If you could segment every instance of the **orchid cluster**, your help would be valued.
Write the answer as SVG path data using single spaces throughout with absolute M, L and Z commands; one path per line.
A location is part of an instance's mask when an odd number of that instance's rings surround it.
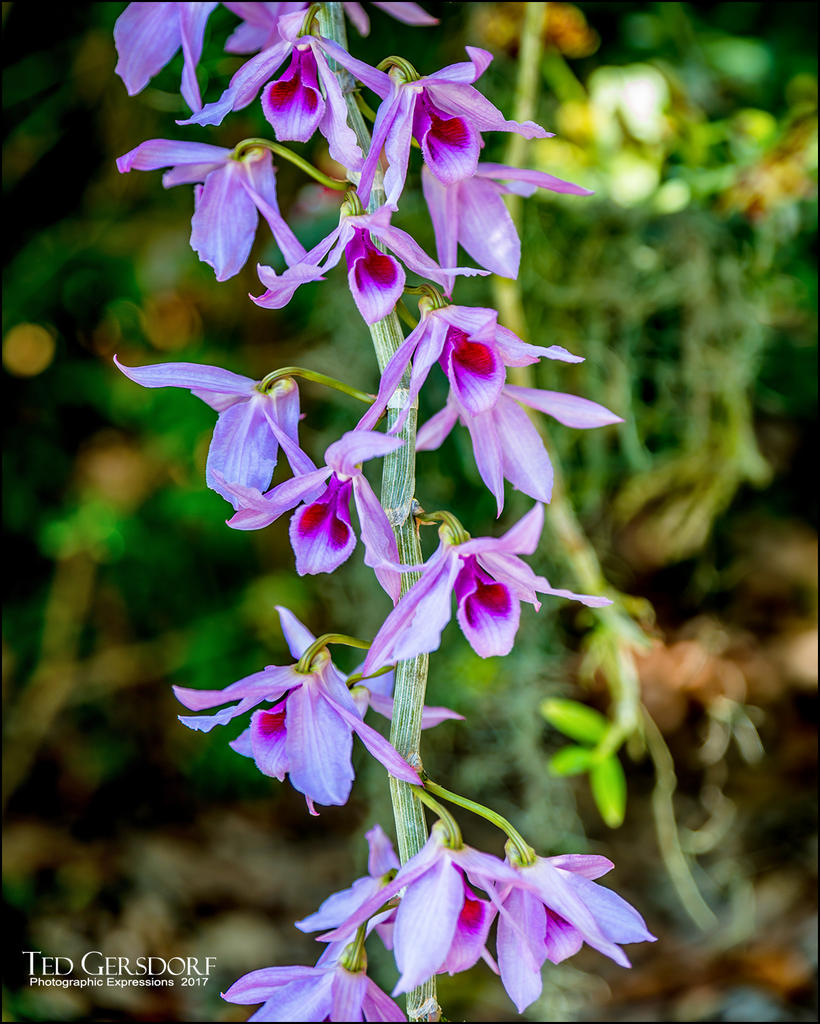
M 552 489 L 551 462 L 530 413 L 534 410 L 578 430 L 614 424 L 620 417 L 585 397 L 507 384 L 507 369 L 549 360 L 582 362 L 562 346 L 528 344 L 500 324 L 495 309 L 457 305 L 451 296 L 460 275 L 518 276 L 521 244 L 502 197 L 506 191 L 528 196 L 539 188 L 582 196 L 587 190 L 547 174 L 480 161 L 485 132 L 514 132 L 531 139 L 549 135 L 536 123 L 509 121 L 474 86 L 493 58 L 484 50 L 467 46 L 467 60 L 422 76 L 403 57 L 389 56 L 374 69 L 347 51 L 344 15 L 365 35 L 370 18 L 361 3 L 224 3 L 239 20 L 224 49 L 247 56 L 220 96 L 203 104 L 196 72 L 213 3 L 130 3 L 116 22 L 117 72 L 133 96 L 182 49 L 181 94 L 192 113 L 178 125 L 214 126 L 257 100 L 275 138 L 241 139 L 231 148 L 183 140 L 151 139 L 118 159 L 119 171 L 165 169 L 163 186 L 194 185 L 191 246 L 222 282 L 236 275 L 248 260 L 261 215 L 281 252 L 286 269 L 256 268 L 263 290 L 252 299 L 260 307 L 282 309 L 300 286 L 319 281 L 345 258 L 351 297 L 371 335 L 383 370 L 376 394 L 364 392 L 309 369 L 287 366 L 257 381 L 222 368 L 182 362 L 116 367 L 142 387 L 182 387 L 206 403 L 218 414 L 207 458 L 206 484 L 232 505 L 229 528 L 258 531 L 290 512 L 290 538 L 298 575 L 332 573 L 351 557 L 361 539 L 364 561 L 394 606 L 371 641 L 334 633 L 317 637 L 284 606 L 277 610 L 294 663 L 264 668 L 219 690 L 175 689 L 187 728 L 206 731 L 244 717 L 246 727 L 229 745 L 265 775 L 292 784 L 309 808 L 346 803 L 355 777 L 351 757 L 354 733 L 394 779 L 390 789 L 408 794 L 424 829 L 423 806 L 438 818 L 425 842 L 414 836 L 401 802 L 393 802 L 403 864 L 379 825 L 368 831 L 369 871 L 296 927 L 319 932 L 324 949 L 315 966 L 277 966 L 253 970 L 223 995 L 232 1003 L 261 1004 L 251 1021 L 404 1021 L 400 1007 L 367 976 L 365 941 L 373 932 L 394 953 L 399 975 L 392 996 L 407 993 L 409 1019 L 440 1019 L 431 978 L 466 970 L 482 959 L 498 975 L 520 1013 L 540 995 L 542 964 L 564 960 L 586 944 L 628 967 L 621 944 L 653 940 L 637 911 L 595 880 L 613 867 L 600 856 L 541 857 L 502 816 L 433 782 L 420 765 L 418 731 L 461 716 L 446 708 L 423 706 L 426 655 L 438 648 L 455 600 L 457 622 L 473 650 L 483 659 L 511 652 L 525 601 L 538 609 L 541 594 L 597 607 L 609 599 L 554 587 L 519 557 L 536 551 Z M 458 423 L 468 428 L 479 474 L 503 513 L 506 481 L 535 501 L 529 512 L 499 537 L 473 537 L 449 511 L 425 512 L 415 496 L 415 451 L 437 448 Z M 278 209 L 274 158 L 289 160 L 340 195 L 339 224 L 326 238 L 307 251 Z M 319 457 L 301 448 L 299 377 L 335 388 L 368 405 L 364 415 Z M 421 184 L 436 238 L 437 261 L 391 220 L 400 210 L 414 143 L 422 153 Z M 442 799 L 484 816 L 508 835 L 505 860 L 467 846 Z M 416 433 L 418 397 L 436 363 L 450 383 L 446 404 Z M 307 142 L 318 129 L 346 177 L 329 178 L 283 142 Z M 363 464 L 380 459 L 402 502 L 385 509 L 363 473 Z M 438 23 L 415 3 L 369 4 L 412 26 Z M 334 665 L 329 648 L 336 643 L 367 650 L 361 669 L 347 676 Z M 422 562 L 418 531 L 438 526 L 439 547 Z M 392 721 L 391 743 L 364 720 L 369 709 Z M 292 475 L 271 486 L 281 449 Z M 418 295 L 418 321 L 403 303 L 403 295 Z M 415 325 L 404 339 L 396 308 Z M 478 267 L 457 265 L 459 244 Z M 497 923 L 495 956 L 488 947 L 492 923 Z M 374 112 L 362 97 L 365 88 L 376 97 Z

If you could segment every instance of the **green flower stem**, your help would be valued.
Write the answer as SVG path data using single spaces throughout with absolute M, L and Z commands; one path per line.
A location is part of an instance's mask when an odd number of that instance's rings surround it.
M 250 150 L 256 148 L 264 148 L 294 165 L 323 185 L 328 188 L 340 191 L 344 191 L 350 187 L 350 183 L 346 180 L 332 178 L 319 170 L 302 157 L 291 150 L 273 141 L 262 138 L 249 138 L 239 143 L 234 150 L 235 157 L 239 159 Z
M 384 459 L 381 501 L 396 537 L 400 560 L 405 565 L 419 565 L 423 560 L 416 524 L 411 514 L 415 488 L 415 449 L 417 410 L 415 404 L 398 436 L 406 443 Z M 397 663 L 395 671 L 394 708 L 390 740 L 399 754 L 415 767 L 421 767 L 420 750 L 421 721 L 427 680 L 428 655 Z M 422 848 L 427 838 L 427 828 L 422 805 L 412 786 L 390 776 L 390 786 L 400 860 L 404 863 Z M 382 371 L 404 339 L 396 311 L 369 328 L 379 366 Z M 356 83 L 349 73 L 331 61 L 347 103 L 348 120 L 364 153 L 370 149 L 370 132 L 355 97 Z M 407 993 L 407 1017 L 411 1020 L 439 1020 L 435 977 Z M 318 16 L 322 35 L 348 49 L 343 8 L 341 2 L 329 2 L 322 5 Z M 374 211 L 385 201 L 382 174 L 378 169 L 367 209 Z M 419 579 L 420 573 L 402 573 L 402 594 Z M 398 418 L 399 410 L 388 409 L 388 423 L 391 427 Z M 402 379 L 400 386 L 409 389 L 409 370 Z
M 343 383 L 323 373 L 299 367 L 291 366 L 273 371 L 265 376 L 260 383 L 259 390 L 266 391 L 276 381 L 284 378 L 299 377 L 334 389 L 369 405 L 375 401 L 375 395 L 364 392 Z
M 450 791 L 426 778 L 424 784 L 425 790 L 466 809 L 488 820 L 507 835 L 514 845 L 522 862 L 527 865 L 535 862 L 535 852 L 518 831 L 506 818 L 482 804 Z
M 421 802 L 434 811 L 447 830 L 448 836 L 448 846 L 453 849 L 458 849 L 463 846 L 463 842 L 460 829 L 456 821 L 447 809 L 430 795 L 429 789 L 425 783 L 425 788 L 416 787 L 415 792 Z
M 303 654 L 296 665 L 296 671 L 303 674 L 308 674 L 311 669 L 311 664 L 318 653 L 329 644 L 339 644 L 365 650 L 370 648 L 370 643 L 342 634 L 331 633 L 320 636 L 312 643 Z

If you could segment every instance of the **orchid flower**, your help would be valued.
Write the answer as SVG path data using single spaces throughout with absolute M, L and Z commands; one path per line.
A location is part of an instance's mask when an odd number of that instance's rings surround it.
M 211 12 L 219 5 L 215 2 L 131 2 L 117 19 L 114 26 L 114 39 L 119 59 L 114 71 L 122 78 L 130 97 L 140 92 L 147 84 L 175 55 L 181 46 L 184 60 L 180 92 L 193 112 L 201 110 L 202 103 L 196 75 L 196 67 L 201 56 L 206 24 Z
M 377 398 L 360 422 L 359 427 L 374 425 L 385 409 L 399 384 L 411 359 L 413 360 L 409 387 L 398 418 L 391 428 L 391 434 L 400 430 L 422 387 L 432 366 L 438 361 L 448 378 L 454 397 L 465 410 L 474 415 L 490 410 L 499 399 L 505 380 L 505 367 L 532 365 L 542 357 L 577 363 L 584 360 L 558 345 L 545 347 L 526 344 L 511 331 L 497 323 L 497 311 L 486 308 L 451 305 L 435 308 L 421 301 L 421 321 L 396 351 L 383 370 Z
M 427 167 L 423 167 L 421 177 L 423 191 L 433 223 L 439 260 L 446 266 L 456 265 L 458 243 L 481 266 L 502 277 L 518 278 L 521 247 L 517 231 L 502 197 L 506 192 L 529 197 L 539 188 L 572 195 L 592 195 L 591 191 L 544 172 L 520 169 L 492 163 L 478 163 L 474 176 L 446 184 Z M 446 293 L 450 295 L 454 281 L 450 278 Z
M 258 488 L 236 487 L 228 488 L 236 503 L 237 512 L 227 523 L 234 529 L 249 530 L 263 528 L 304 501 L 291 520 L 290 536 L 299 575 L 331 572 L 350 557 L 356 543 L 351 524 L 349 507 L 352 496 L 358 513 L 362 540 L 365 546 L 365 563 L 372 567 L 384 589 L 396 602 L 400 588 L 400 576 L 392 566 L 399 561 L 395 537 L 382 506 L 362 472 L 361 463 L 396 450 L 404 444 L 404 440 L 365 430 L 352 430 L 326 449 L 324 466 L 288 480 L 263 495 Z
M 503 888 L 498 905 L 499 912 L 497 951 L 502 982 L 520 1013 L 538 997 L 542 989 L 541 968 L 545 960 L 558 963 L 578 952 L 584 942 L 626 968 L 631 965 L 619 944 L 655 940 L 639 913 L 617 894 L 593 881 L 615 866 L 606 857 L 587 855 L 564 855 L 550 858 L 536 857 L 531 865 L 510 862 L 524 884 Z
M 318 280 L 345 256 L 348 268 L 348 280 L 355 303 L 366 322 L 371 325 L 389 314 L 401 296 L 406 281 L 405 273 L 396 258 L 376 248 L 369 236 L 375 236 L 410 269 L 419 275 L 442 284 L 452 275 L 486 275 L 487 271 L 465 268 L 443 269 L 429 257 L 408 234 L 390 224 L 392 212 L 386 205 L 371 213 L 343 213 L 338 227 L 299 261 L 278 275 L 268 266 L 257 267 L 260 279 L 267 289 L 265 293 L 252 299 L 259 306 L 276 309 L 285 307 L 300 284 Z
M 530 120 L 522 123 L 505 119 L 499 110 L 472 86 L 492 61 L 492 54 L 475 47 L 465 47 L 470 61 L 448 66 L 430 75 L 420 77 L 404 62 L 395 65 L 390 74 L 374 69 L 352 57 L 338 46 L 326 51 L 382 99 L 373 128 L 372 143 L 361 170 L 358 192 L 363 204 L 368 201 L 381 153 L 384 148 L 388 166 L 383 180 L 387 204 L 395 208 L 405 183 L 412 137 L 419 143 L 427 168 L 442 184 L 451 185 L 476 173 L 480 151 L 484 144 L 480 133 L 484 131 L 516 132 L 527 138 L 546 138 L 551 134 Z
M 374 639 L 364 663 L 364 672 L 369 675 L 384 665 L 436 650 L 440 644 L 441 632 L 451 617 L 451 594 L 456 593 L 458 624 L 474 650 L 482 657 L 505 655 L 511 650 L 519 625 L 521 600 L 540 608 L 537 594 L 542 593 L 574 600 L 591 607 L 600 607 L 612 603 L 609 599 L 555 588 L 516 556 L 521 553 L 532 554 L 536 549 L 543 525 L 543 505 L 538 504 L 500 538 L 458 538 L 448 524 L 440 528 L 441 544 L 424 566 L 421 577 L 406 593 L 385 620 Z
M 469 968 L 486 954 L 485 943 L 495 912 L 490 903 L 477 897 L 467 882 L 487 891 L 495 885 L 517 886 L 520 879 L 510 866 L 497 858 L 462 844 L 457 849 L 448 844 L 446 831 L 439 821 L 433 827 L 425 846 L 405 863 L 393 878 L 364 901 L 341 925 L 319 937 L 323 941 L 341 941 L 377 912 L 389 898 L 405 890 L 396 912 L 393 939 L 395 959 L 401 975 L 392 995 L 407 992 L 438 972 L 454 973 Z
M 333 894 L 324 901 L 316 912 L 295 923 L 297 928 L 304 932 L 324 930 L 336 927 L 357 910 L 362 903 L 380 890 L 395 877 L 400 865 L 392 844 L 380 825 L 376 825 L 365 834 L 369 849 L 368 874 L 358 879 L 347 889 Z M 377 932 L 387 948 L 392 949 L 393 926 L 395 919 L 395 907 L 373 917 L 368 924 L 368 935 L 372 929 Z
M 298 966 L 267 967 L 253 971 L 240 978 L 222 996 L 229 1002 L 243 1004 L 264 1003 L 248 1020 L 255 1022 L 313 1022 L 318 1021 L 351 1022 L 366 1020 L 390 1022 L 407 1020 L 398 1005 L 366 975 L 364 967 L 353 971 L 340 960 L 323 956 L 314 967 Z
M 117 168 L 122 174 L 134 170 L 153 170 L 171 166 L 162 179 L 165 189 L 181 184 L 195 184 L 195 206 L 190 243 L 202 261 L 213 267 L 218 281 L 224 281 L 237 274 L 247 262 L 261 213 L 267 222 L 287 264 L 291 266 L 305 256 L 305 249 L 282 218 L 277 204 L 274 168 L 270 151 L 259 147 L 250 147 L 238 159 L 233 150 L 208 144 L 155 139 L 143 143 L 117 160 Z
M 270 389 L 262 390 L 262 383 L 221 368 L 207 365 L 173 362 L 136 367 L 123 365 L 115 354 L 114 362 L 123 374 L 142 386 L 151 388 L 171 386 L 185 388 L 217 411 L 218 415 L 206 462 L 206 484 L 233 504 L 233 486 L 263 490 L 269 485 L 281 445 L 295 474 L 315 472 L 315 465 L 301 449 L 298 442 L 299 402 L 298 386 L 292 378 L 278 379 Z
M 354 133 L 347 123 L 346 103 L 337 77 L 327 64 L 326 53 L 337 54 L 335 44 L 311 34 L 302 34 L 305 16 L 301 10 L 278 17 L 277 28 L 281 38 L 245 63 L 234 75 L 222 96 L 179 124 L 219 125 L 228 113 L 248 106 L 268 82 L 262 101 L 263 110 L 280 140 L 308 141 L 317 126 L 328 142 L 330 156 L 353 172 L 362 167 L 363 157 Z M 270 81 L 289 55 L 293 61 L 277 82 Z
M 373 756 L 395 777 L 419 785 L 417 773 L 378 732 L 366 725 L 341 673 L 335 667 L 326 647 L 315 656 L 307 673 L 299 671 L 297 665 L 267 667 L 220 690 L 200 690 L 175 686 L 175 696 L 186 708 L 197 712 L 235 702 L 213 715 L 180 716 L 180 721 L 191 729 L 207 732 L 267 702 L 271 707 L 253 711 L 250 727 L 229 745 L 240 754 L 253 758 L 261 773 L 282 781 L 287 773 L 292 786 L 304 795 L 311 813 L 316 813 L 313 804 L 342 805 L 348 800 L 354 775 L 351 761 L 352 735 L 356 733 Z M 277 607 L 285 638 L 292 655 L 299 660 L 316 639 L 288 609 Z
M 553 480 L 553 468 L 539 433 L 520 405 L 525 405 L 555 418 L 562 424 L 579 429 L 587 429 L 622 422 L 621 418 L 599 404 L 575 395 L 505 384 L 493 407 L 476 415 L 468 411 L 451 390 L 445 406 L 418 430 L 416 451 L 437 449 L 459 420 L 469 429 L 479 475 L 496 498 L 499 516 L 504 506 L 504 479 L 509 480 L 515 488 L 539 501 L 548 503 L 551 497 Z

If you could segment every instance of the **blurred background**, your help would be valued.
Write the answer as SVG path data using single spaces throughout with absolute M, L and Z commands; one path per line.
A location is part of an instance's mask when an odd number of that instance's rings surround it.
M 467 716 L 424 735 L 424 765 L 438 781 L 505 812 L 543 853 L 598 851 L 617 863 L 607 882 L 640 909 L 659 942 L 633 949 L 629 973 L 589 950 L 544 973 L 544 996 L 523 1015 L 533 1021 L 807 1021 L 816 1019 L 816 468 L 811 455 L 816 404 L 816 12 L 807 3 L 549 3 L 537 22 L 525 3 L 430 3 L 440 29 L 406 29 L 371 7 L 371 36 L 350 35 L 353 52 L 371 63 L 398 51 L 425 73 L 462 58 L 465 42 L 496 53 L 481 88 L 505 112 L 524 106 L 557 137 L 523 145 L 488 134 L 486 158 L 547 170 L 596 190 L 590 200 L 539 193 L 523 206 L 521 287 L 484 279 L 459 283 L 456 301 L 502 308 L 503 320 L 540 344 L 563 344 L 587 362 L 537 367 L 534 385 L 586 395 L 620 413 L 624 425 L 585 433 L 550 425 L 548 445 L 564 474 L 534 566 L 556 585 L 578 589 L 607 580 L 618 600 L 601 616 L 555 601 L 524 612 L 516 650 L 506 659 L 479 660 L 453 625 L 431 663 L 429 698 Z M 211 689 L 288 659 L 273 605 L 286 604 L 313 630 L 373 634 L 388 608 L 357 554 L 333 577 L 297 577 L 283 520 L 258 534 L 226 529 L 227 504 L 203 485 L 214 413 L 185 391 L 140 389 L 115 371 L 113 353 L 130 365 L 188 359 L 259 377 L 279 366 L 301 363 L 370 389 L 377 379 L 369 339 L 339 271 L 299 292 L 283 312 L 255 308 L 256 260 L 282 266 L 264 227 L 245 271 L 221 285 L 188 247 L 191 187 L 162 191 L 159 172 L 118 175 L 113 160 L 147 138 L 187 138 L 227 145 L 269 132 L 256 103 L 215 129 L 180 128 L 179 57 L 133 100 L 114 73 L 113 23 L 123 4 L 63 4 L 46 17 L 38 4 L 4 3 L 6 133 L 3 171 L 6 218 L 3 332 L 7 589 L 3 640 L 6 717 L 4 1020 L 241 1021 L 248 1014 L 218 996 L 238 976 L 259 966 L 314 961 L 318 947 L 291 924 L 364 871 L 364 831 L 377 821 L 393 833 L 383 772 L 357 747 L 351 803 L 308 818 L 300 794 L 267 778 L 226 746 L 238 728 L 199 735 L 180 726 L 170 683 Z M 116 955 L 216 956 L 217 970 L 208 988 L 65 990 L 28 988 L 22 949 L 75 957 L 92 948 Z M 467 434 L 457 430 L 438 452 L 419 455 L 419 497 L 426 508 L 451 508 L 477 535 L 510 526 L 531 503 L 512 491 L 501 523 L 477 475 Z M 339 201 L 285 164 L 277 175 L 282 210 L 307 248 L 334 227 Z M 518 1020 L 498 980 L 483 966 L 439 984 L 448 1019 Z M 315 457 L 360 415 L 350 399 L 304 383 L 302 441 Z M 237 19 L 220 6 L 210 18 L 199 82 L 210 100 L 241 61 L 222 50 Z M 434 253 L 432 233 L 420 195 L 409 192 L 395 221 Z M 609 779 L 590 778 L 584 753 L 605 733 L 611 750 Z M 466 841 L 501 854 L 499 834 L 461 813 Z M 560 716 L 563 699 L 597 710 L 580 730 Z M 389 991 L 395 969 L 371 942 L 372 975 Z M 444 402 L 444 376 L 430 377 L 421 418 Z M 321 165 L 323 141 L 296 148 Z

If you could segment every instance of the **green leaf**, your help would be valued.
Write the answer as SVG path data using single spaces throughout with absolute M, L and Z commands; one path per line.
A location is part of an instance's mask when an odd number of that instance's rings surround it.
M 621 763 L 614 753 L 593 766 L 590 772 L 590 781 L 593 797 L 603 820 L 611 828 L 617 828 L 623 823 L 626 805 L 626 779 Z
M 554 728 L 578 742 L 594 745 L 600 742 L 607 730 L 609 724 L 606 718 L 597 711 L 579 702 L 563 699 L 551 698 L 542 702 L 540 706 L 541 713 Z
M 557 752 L 548 762 L 548 771 L 555 776 L 572 776 L 586 772 L 590 767 L 593 761 L 594 751 L 586 747 L 570 745 Z

